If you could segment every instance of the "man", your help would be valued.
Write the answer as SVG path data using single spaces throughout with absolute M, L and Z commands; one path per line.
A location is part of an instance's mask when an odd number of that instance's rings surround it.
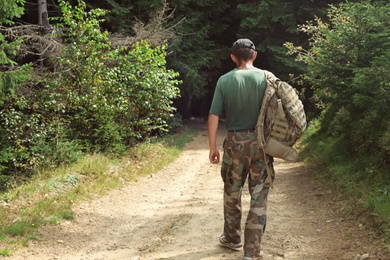
M 255 128 L 266 86 L 265 76 L 263 71 L 252 65 L 257 56 L 255 45 L 248 39 L 239 39 L 232 46 L 231 60 L 236 64 L 236 68 L 222 76 L 218 80 L 208 118 L 209 152 L 209 159 L 211 163 L 216 164 L 220 162 L 220 154 L 215 143 L 220 115 L 225 111 L 226 117 L 226 127 L 228 132 L 223 144 L 224 151 L 222 161 L 221 174 L 224 184 L 224 230 L 219 239 L 221 245 L 233 249 L 242 248 L 241 237 L 241 195 L 244 184 L 247 178 L 249 190 L 251 196 L 250 207 L 245 225 L 244 238 L 244 260 L 259 259 L 262 255 L 260 244 L 266 225 L 266 215 L 267 197 L 270 186 L 269 181 L 266 181 L 268 174 L 273 178 L 273 157 L 264 158 L 264 154 L 257 146 Z M 272 173 L 267 173 L 266 167 L 267 162 Z

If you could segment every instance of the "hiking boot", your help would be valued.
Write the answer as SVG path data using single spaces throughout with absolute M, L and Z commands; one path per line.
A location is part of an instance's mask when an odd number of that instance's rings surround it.
M 236 244 L 229 242 L 225 236 L 225 234 L 223 234 L 219 237 L 219 241 L 221 245 L 222 246 L 227 247 L 231 249 L 237 249 L 242 247 L 242 243 L 238 243 Z

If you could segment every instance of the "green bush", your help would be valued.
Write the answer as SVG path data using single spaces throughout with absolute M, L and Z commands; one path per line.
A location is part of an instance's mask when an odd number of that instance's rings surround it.
M 32 68 L 31 64 L 19 65 L 14 59 L 20 47 L 22 41 L 21 39 L 14 41 L 7 39 L 0 31 L 0 188 L 8 185 L 12 182 L 12 178 L 9 176 L 4 176 L 3 173 L 15 160 L 15 153 L 25 157 L 23 150 L 24 148 L 23 144 L 16 142 L 15 144 L 15 133 L 19 129 L 11 129 L 15 125 L 20 125 L 21 118 L 19 113 L 11 108 L 7 111 L 3 111 L 3 109 L 8 107 L 4 104 L 16 97 L 16 88 L 31 78 Z M 13 25 L 13 18 L 18 18 L 22 16 L 24 11 L 23 5 L 25 1 L 21 0 L 11 0 L 0 4 L 0 25 Z
M 104 11 L 97 9 L 85 12 L 85 5 L 81 0 L 75 8 L 65 2 L 61 2 L 63 18 L 58 19 L 57 27 L 65 31 L 64 41 L 69 43 L 63 50 L 63 55 L 58 60 L 58 65 L 57 73 L 49 75 L 43 95 L 45 97 L 44 106 L 48 109 L 47 113 L 60 117 L 68 126 L 68 135 L 70 139 L 77 140 L 89 151 L 122 152 L 126 146 L 132 145 L 154 134 L 160 134 L 168 129 L 167 121 L 173 114 L 172 100 L 179 96 L 177 73 L 166 69 L 166 45 L 153 48 L 145 41 L 135 43 L 131 48 L 111 48 L 107 33 L 100 30 L 101 17 L 105 15 Z
M 81 152 L 105 152 L 117 154 L 123 153 L 129 147 L 154 135 L 160 135 L 169 130 L 168 121 L 174 119 L 173 99 L 179 96 L 177 73 L 166 69 L 166 45 L 151 47 L 147 41 L 137 42 L 130 47 L 112 47 L 107 32 L 101 30 L 101 23 L 106 13 L 98 8 L 86 12 L 86 4 L 81 0 L 74 6 L 65 1 L 60 2 L 62 17 L 55 18 L 57 31 L 62 33 L 56 37 L 62 40 L 63 46 L 57 57 L 51 61 L 55 69 L 35 82 L 30 83 L 29 91 L 15 91 L 13 99 L 8 98 L 0 109 L 0 184 L 2 188 L 12 185 L 17 177 L 30 175 L 41 167 L 53 167 L 74 162 L 80 157 Z
M 31 174 L 39 167 L 54 167 L 60 164 L 66 164 L 75 162 L 80 155 L 80 148 L 75 141 L 68 140 L 64 137 L 65 133 L 64 126 L 53 118 L 44 118 L 40 113 L 29 113 L 32 103 L 21 96 L 18 100 L 13 100 L 13 105 L 2 109 L 0 112 L 0 130 L 1 134 L 0 139 L 0 150 L 1 157 L 0 166 L 1 186 L 6 186 L 12 182 L 12 178 L 5 176 L 18 172 L 19 175 L 27 176 Z
M 314 98 L 317 102 L 318 107 L 322 110 L 321 129 L 330 136 L 338 136 L 343 135 L 349 153 L 361 157 L 368 156 L 380 167 L 388 167 L 390 163 L 389 123 L 390 91 L 390 61 L 389 41 L 390 31 L 389 23 L 390 13 L 390 4 L 379 1 L 375 4 L 368 1 L 357 3 L 348 3 L 342 4 L 338 7 L 331 7 L 328 14 L 329 24 L 319 19 L 302 26 L 300 30 L 310 35 L 310 50 L 305 50 L 301 47 L 294 47 L 290 44 L 286 44 L 292 52 L 298 54 L 298 60 L 303 61 L 307 66 L 306 79 L 314 86 Z

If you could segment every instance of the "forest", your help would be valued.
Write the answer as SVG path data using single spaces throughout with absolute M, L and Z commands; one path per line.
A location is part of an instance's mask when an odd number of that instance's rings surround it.
M 375 216 L 379 229 L 390 236 L 389 216 L 390 212 L 390 96 L 390 5 L 388 1 L 240 0 L 108 0 L 104 1 L 80 0 L 0 0 L 0 191 L 14 188 L 21 181 L 32 176 L 40 169 L 75 163 L 82 154 L 101 153 L 120 155 L 130 147 L 154 137 L 173 133 L 187 118 L 207 116 L 216 81 L 234 66 L 229 57 L 231 45 L 237 38 L 249 38 L 255 43 L 258 54 L 255 66 L 270 71 L 299 90 L 308 116 L 309 126 L 299 145 L 303 161 L 341 189 L 352 190 L 357 197 L 369 196 L 362 208 Z

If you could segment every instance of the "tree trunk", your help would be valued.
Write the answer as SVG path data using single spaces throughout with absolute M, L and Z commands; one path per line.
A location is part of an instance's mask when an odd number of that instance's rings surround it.
M 38 25 L 42 26 L 45 30 L 46 29 L 50 28 L 50 26 L 48 18 L 47 4 L 46 0 L 38 0 Z
M 38 24 L 41 28 L 40 31 L 41 35 L 45 35 L 49 33 L 51 29 L 51 26 L 49 22 L 48 16 L 47 5 L 47 1 L 45 0 L 38 0 Z M 42 55 L 39 55 L 39 62 L 40 66 L 43 66 L 43 60 Z

